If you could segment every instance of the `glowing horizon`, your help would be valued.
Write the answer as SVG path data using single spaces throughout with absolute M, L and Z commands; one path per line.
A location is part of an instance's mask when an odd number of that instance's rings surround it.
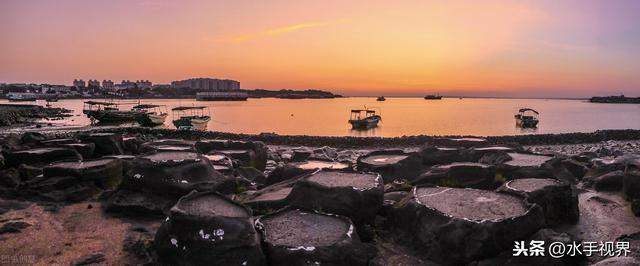
M 640 11 L 640 2 L 631 0 L 609 1 L 516 1 L 502 0 L 478 1 L 404 1 L 400 4 L 389 1 L 300 1 L 281 0 L 265 2 L 243 1 L 84 1 L 72 0 L 50 1 L 23 1 L 9 0 L 0 2 L 0 33 L 4 41 L 0 43 L 0 82 L 23 82 L 69 84 L 76 78 L 120 81 L 147 79 L 159 84 L 194 77 L 228 78 L 240 81 L 242 88 L 290 89 L 324 89 L 346 95 L 423 95 L 429 93 L 468 96 L 546 97 L 579 97 L 620 94 L 640 96 L 640 22 L 636 16 Z

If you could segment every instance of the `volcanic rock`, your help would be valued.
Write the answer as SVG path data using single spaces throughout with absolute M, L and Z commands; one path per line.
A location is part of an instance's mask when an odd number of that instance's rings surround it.
M 544 218 L 541 209 L 536 205 L 530 206 L 518 197 L 484 190 L 438 187 L 418 187 L 413 190 L 411 195 L 404 199 L 393 208 L 392 213 L 388 218 L 399 238 L 405 241 L 411 241 L 415 250 L 436 262 L 448 265 L 466 264 L 472 261 L 494 256 L 503 251 L 512 249 L 514 241 L 525 239 L 541 228 L 544 222 Z
M 168 264 L 179 265 L 265 265 L 265 258 L 261 248 L 259 235 L 254 228 L 251 210 L 236 203 L 215 192 L 198 192 L 194 191 L 181 198 L 175 206 L 171 209 L 169 217 L 163 223 L 156 234 L 154 245 L 160 259 Z
M 552 159 L 552 157 L 548 156 L 531 154 L 519 153 L 507 153 L 513 159 L 504 163 L 507 165 L 518 167 L 540 167 L 544 163 Z
M 140 146 L 139 151 L 142 153 L 147 153 L 173 151 L 195 152 L 195 142 L 177 139 L 161 139 L 163 140 L 158 140 L 150 142 L 145 143 Z
M 224 153 L 233 158 L 242 162 L 246 166 L 250 166 L 262 171 L 265 169 L 267 157 L 267 148 L 265 144 L 261 142 L 228 141 L 214 140 L 204 140 L 196 142 L 195 147 L 199 152 L 207 154 L 212 151 L 216 151 Z
M 375 151 L 363 156 L 359 157 L 357 161 L 359 171 L 369 171 L 381 174 L 385 183 L 393 181 L 397 179 L 413 179 L 419 175 L 423 168 L 422 163 L 422 158 L 416 153 L 406 153 L 401 150 L 384 150 L 382 151 Z
M 454 147 L 462 147 L 466 148 L 473 147 L 484 146 L 488 143 L 486 139 L 482 138 L 467 137 L 465 138 L 443 138 L 435 139 L 433 140 L 435 144 L 439 146 Z
M 585 184 L 593 186 L 597 191 L 619 191 L 623 188 L 624 171 L 620 170 L 618 170 L 611 172 L 607 173 L 594 177 L 590 176 L 584 179 Z
M 265 244 L 265 252 L 271 265 L 368 265 L 369 260 L 375 256 L 375 250 L 360 242 L 353 225 L 347 217 L 292 209 L 286 209 L 281 211 L 261 217 L 256 222 L 256 226 L 263 236 L 263 240 Z
M 245 204 L 251 207 L 255 211 L 262 213 L 268 213 L 282 208 L 289 204 L 287 198 L 291 192 L 294 182 L 283 182 L 281 183 L 272 185 L 261 189 L 254 193 L 243 202 Z
M 640 199 L 640 169 L 634 165 L 629 165 L 625 171 L 623 182 L 623 194 L 627 200 L 631 201 L 633 200 Z
M 468 159 L 471 161 L 478 161 L 483 157 L 488 156 L 492 156 L 494 157 L 500 155 L 502 156 L 504 154 L 513 152 L 514 150 L 513 148 L 504 146 L 490 146 L 488 147 L 476 147 L 469 149 L 468 153 L 469 155 Z
M 291 165 L 304 170 L 329 169 L 340 170 L 345 170 L 351 167 L 350 166 L 350 165 L 346 163 L 332 161 L 318 160 L 308 160 L 310 161 L 298 162 L 290 163 L 290 166 Z
M 459 148 L 445 147 L 435 147 L 428 145 L 426 145 L 420 149 L 419 153 L 423 160 L 423 165 L 437 165 L 468 161 L 465 154 L 463 149 Z
M 265 185 L 270 185 L 275 184 L 287 180 L 296 179 L 309 174 L 315 171 L 315 169 L 303 169 L 297 166 L 297 164 L 287 164 L 280 166 L 276 167 L 266 178 Z
M 311 175 L 302 178 L 296 182 L 288 197 L 288 199 L 291 205 L 307 209 L 321 210 L 325 212 L 333 213 L 349 217 L 358 224 L 363 223 L 368 221 L 372 221 L 382 204 L 383 198 L 383 184 L 379 174 L 359 173 L 331 170 L 322 170 Z
M 478 163 L 466 162 L 460 162 L 444 165 L 438 165 L 434 166 L 429 170 L 421 175 L 416 179 L 411 182 L 416 185 L 425 184 L 429 184 L 450 187 L 460 187 L 486 189 L 495 189 L 501 184 L 495 180 L 495 170 L 493 166 Z
M 174 205 L 176 201 L 172 199 L 151 193 L 148 193 L 136 191 L 132 191 L 124 189 L 120 189 L 108 199 L 105 206 L 105 211 L 113 213 L 120 213 L 134 217 L 159 216 L 163 215 Z
M 64 147 L 69 148 L 76 150 L 79 154 L 81 154 L 83 158 L 92 158 L 94 155 L 95 148 L 95 144 L 93 143 L 71 143 L 67 144 L 61 144 L 60 147 Z
M 119 155 L 124 153 L 123 144 L 123 139 L 121 135 L 113 133 L 93 133 L 91 134 L 78 136 L 84 142 L 90 143 L 94 143 L 95 147 L 95 153 L 97 156 L 112 155 Z
M 235 185 L 229 183 L 229 179 L 216 171 L 210 161 L 205 157 L 199 154 L 188 152 L 162 152 L 136 158 L 130 171 L 124 177 L 123 188 L 136 191 L 144 191 L 160 195 L 177 198 L 184 195 L 195 189 L 202 191 L 207 190 L 221 190 L 226 189 L 225 192 L 236 192 Z
M 530 203 L 538 204 L 542 208 L 547 226 L 554 226 L 567 223 L 574 224 L 578 221 L 579 217 L 578 198 L 576 192 L 572 190 L 571 185 L 551 179 L 526 178 L 513 180 L 506 182 L 498 191 L 520 196 L 526 199 Z
M 75 162 L 62 162 L 53 164 L 48 166 L 43 169 L 44 178 L 59 177 L 75 177 L 81 182 L 88 181 L 92 181 L 99 187 L 103 189 L 115 189 L 122 181 L 123 176 L 122 163 L 119 159 L 100 159 L 96 160 Z
M 81 155 L 73 149 L 65 148 L 48 147 L 44 148 L 39 148 L 17 151 L 10 152 L 6 154 L 6 163 L 10 166 L 18 166 L 19 164 L 38 165 L 42 165 L 54 162 L 63 161 L 77 161 L 82 159 Z

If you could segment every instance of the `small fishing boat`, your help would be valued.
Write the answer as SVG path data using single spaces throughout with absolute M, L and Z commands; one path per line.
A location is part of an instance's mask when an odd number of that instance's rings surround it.
M 205 130 L 210 119 L 209 111 L 206 106 L 180 106 L 172 109 L 173 123 L 176 128 L 182 130 Z
M 377 127 L 378 123 L 381 119 L 381 116 L 376 114 L 376 111 L 365 107 L 365 109 L 355 109 L 351 110 L 349 122 L 352 126 L 353 129 L 368 129 L 372 128 Z
M 387 99 L 383 96 L 381 96 L 377 98 L 377 101 L 384 101 Z
M 518 113 L 514 116 L 516 120 L 516 126 L 523 128 L 536 128 L 539 122 L 538 115 L 539 117 L 539 112 L 533 109 L 529 108 L 521 108 Z
M 427 95 L 423 98 L 426 100 L 441 100 L 442 98 L 443 97 L 437 94 L 434 95 Z
M 97 121 L 100 123 L 116 123 L 133 122 L 136 120 L 136 116 L 138 112 L 134 111 L 123 111 L 119 110 L 118 105 L 113 102 L 108 102 L 88 101 L 84 102 L 83 113 L 94 122 Z
M 142 126 L 151 127 L 163 125 L 168 115 L 167 113 L 160 110 L 161 105 L 145 104 L 139 104 L 131 108 L 138 113 L 136 117 L 136 121 Z
M 37 95 L 34 93 L 15 93 L 11 92 L 6 95 L 8 100 L 12 102 L 29 101 L 36 101 L 37 99 Z

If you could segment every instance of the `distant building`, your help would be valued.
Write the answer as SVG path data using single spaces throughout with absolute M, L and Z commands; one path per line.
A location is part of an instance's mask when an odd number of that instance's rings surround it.
M 84 88 L 85 86 L 85 81 L 81 79 L 77 80 L 79 79 L 74 79 L 73 84 L 74 87 L 79 88 Z
M 97 80 L 90 80 L 92 79 L 88 80 L 87 85 L 89 87 L 99 88 L 100 86 L 100 82 Z
M 123 89 L 130 89 L 135 87 L 136 85 L 136 83 L 129 80 L 122 80 L 120 84 L 116 85 L 116 89 L 122 90 Z
M 229 91 L 240 90 L 240 82 L 234 80 L 224 79 L 200 78 L 194 78 L 185 80 L 175 81 L 171 83 L 172 87 L 179 88 L 189 88 L 194 89 L 200 91 Z
M 134 83 L 136 84 L 138 88 L 151 88 L 153 83 L 148 80 L 138 80 Z
M 114 82 L 110 80 L 103 80 L 102 83 L 102 87 L 107 90 L 110 90 L 114 88 Z

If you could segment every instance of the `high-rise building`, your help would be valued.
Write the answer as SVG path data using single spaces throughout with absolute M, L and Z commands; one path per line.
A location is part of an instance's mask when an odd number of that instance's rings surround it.
M 110 80 L 103 80 L 102 83 L 102 87 L 105 89 L 113 89 L 114 87 L 114 82 Z
M 87 85 L 89 87 L 99 88 L 100 86 L 100 82 L 97 80 L 90 80 L 92 79 L 88 80 Z
M 74 87 L 79 88 L 84 88 L 85 86 L 85 81 L 81 79 L 77 80 L 79 79 L 74 79 L 73 84 Z
M 135 82 L 138 88 L 151 88 L 153 83 L 148 80 L 138 80 Z
M 191 88 L 200 91 L 229 91 L 240 90 L 240 82 L 234 80 L 224 79 L 200 78 L 194 78 L 190 79 L 177 81 L 172 81 L 171 85 L 176 88 Z

